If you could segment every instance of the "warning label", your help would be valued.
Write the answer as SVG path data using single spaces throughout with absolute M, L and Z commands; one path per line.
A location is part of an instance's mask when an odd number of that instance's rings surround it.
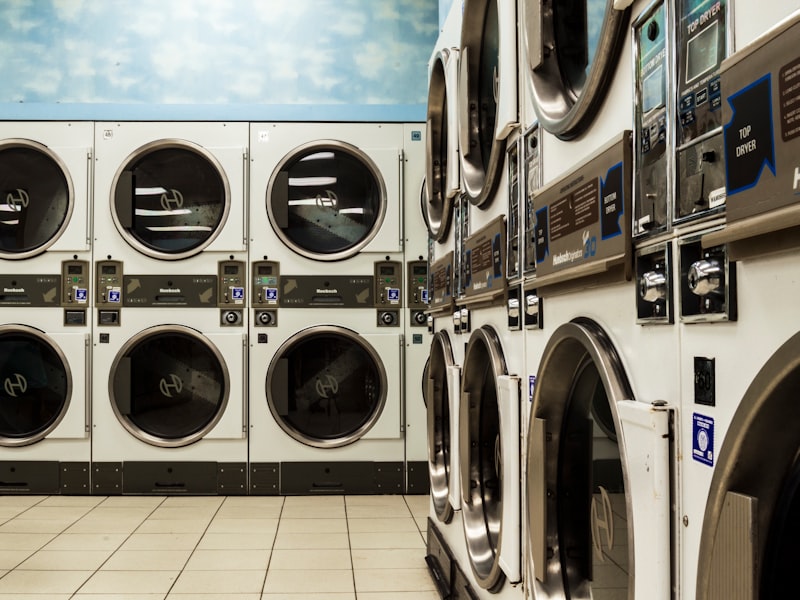
M 693 429 L 692 458 L 696 461 L 712 467 L 714 463 L 714 419 L 694 412 L 693 417 Z
M 598 221 L 598 199 L 599 187 L 597 179 L 594 179 L 573 192 L 559 199 L 550 206 L 550 239 L 554 242 L 563 237 L 579 230 L 584 229 Z
M 781 121 L 782 140 L 785 142 L 800 136 L 800 57 L 780 69 L 779 75 L 779 91 L 780 97 L 779 102 Z

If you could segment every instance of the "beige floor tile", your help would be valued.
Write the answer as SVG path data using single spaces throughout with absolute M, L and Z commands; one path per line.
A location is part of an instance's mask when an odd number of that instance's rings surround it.
M 314 577 L 309 577 L 305 571 L 299 570 L 269 570 L 267 575 L 263 590 L 265 595 L 278 593 L 289 594 L 303 594 L 299 598 L 308 599 L 310 594 L 320 594 L 354 592 L 353 575 L 350 570 L 323 570 L 315 571 Z
M 431 590 L 425 591 L 401 592 L 358 592 L 358 600 L 441 600 L 438 592 Z
M 0 520 L 5 520 L 14 518 L 26 510 L 29 507 L 21 506 L 0 506 Z
M 261 600 L 355 600 L 356 598 L 354 592 L 344 593 L 329 593 L 325 592 L 315 593 L 305 593 L 301 594 L 283 593 L 265 593 L 261 596 Z
M 345 518 L 346 514 L 344 505 L 332 505 L 325 505 L 315 506 L 289 505 L 285 506 L 281 514 L 281 518 L 307 518 L 311 519 L 326 518 Z
M 80 589 L 81 594 L 117 594 L 121 593 L 154 594 L 158 593 L 166 595 L 178 577 L 179 571 L 98 571 Z
M 350 539 L 351 547 L 355 549 L 382 548 L 386 549 L 401 548 L 415 548 L 424 549 L 423 539 L 419 533 L 387 532 L 389 533 L 356 533 L 350 533 Z
M 281 508 L 284 504 L 285 496 L 229 496 L 224 499 L 223 507 L 227 508 L 234 507 L 259 508 Z
M 113 550 L 117 548 L 125 541 L 127 536 L 124 534 L 84 533 L 64 533 L 55 538 L 42 549 L 49 550 Z
M 71 594 L 24 594 L 24 600 L 69 600 L 78 597 Z M 16 593 L 12 594 L 6 594 L 0 593 L 0 600 L 20 600 L 20 596 Z
M 180 519 L 176 520 L 160 519 L 151 520 L 147 519 L 140 524 L 135 531 L 137 534 L 144 533 L 201 533 L 205 532 L 209 525 L 209 521 L 206 519 L 196 520 L 198 519 Z
M 42 533 L 38 534 L 24 533 L 0 533 L 0 550 L 38 550 L 55 537 L 55 534 Z
M 348 528 L 351 533 L 387 533 L 392 532 L 415 533 L 419 531 L 416 523 L 413 518 L 360 518 L 348 519 Z
M 348 533 L 348 524 L 347 520 L 343 518 L 329 519 L 298 519 L 282 518 L 279 523 L 279 533 L 285 534 L 294 533 Z
M 269 566 L 269 570 L 305 570 L 310 572 L 318 570 L 338 570 L 345 569 L 350 570 L 352 566 L 350 553 L 349 549 L 277 549 L 273 551 Z
M 284 507 L 321 507 L 344 506 L 344 496 L 338 495 L 327 495 L 325 496 L 285 496 Z
M 371 518 L 409 518 L 412 516 L 405 503 L 402 503 L 387 509 L 387 506 L 375 505 L 360 505 L 352 506 L 348 505 L 347 510 L 348 519 Z
M 414 520 L 420 532 L 426 532 L 427 530 L 427 517 L 418 517 Z
M 274 534 L 256 533 L 206 533 L 199 542 L 197 549 L 212 550 L 258 549 L 269 549 L 273 547 L 273 542 L 275 538 Z
M 121 547 L 121 550 L 194 550 L 202 535 L 198 533 L 158 534 L 141 534 L 137 533 L 131 535 Z
M 37 520 L 16 518 L 6 522 L 0 526 L 0 533 L 60 533 L 67 529 L 74 521 L 70 519 L 65 520 L 57 519 Z
M 199 520 L 203 519 L 210 521 L 214 516 L 218 508 L 217 506 L 201 506 L 161 506 L 155 509 L 147 518 L 151 520 L 165 519 L 170 520 L 186 519 Z
M 426 568 L 424 549 L 356 549 L 352 550 L 352 559 L 354 569 L 385 569 L 402 568 L 407 569 L 422 568 Z
M 101 506 L 106 507 L 148 507 L 153 509 L 163 503 L 167 498 L 163 496 L 111 496 L 105 499 Z
M 15 570 L 5 575 L 0 581 L 0 594 L 17 594 L 21 596 L 25 594 L 67 594 L 74 593 L 91 575 L 93 571 L 29 571 Z
M 54 519 L 63 520 L 76 521 L 92 510 L 92 508 L 87 506 L 73 506 L 65 507 L 36 505 L 19 514 L 16 518 L 22 520 L 50 520 Z
M 148 507 L 115 507 L 102 505 L 95 508 L 86 515 L 86 519 L 98 520 L 137 520 L 141 521 L 147 518 L 155 509 Z
M 346 533 L 294 533 L 288 534 L 279 532 L 276 538 L 274 546 L 275 549 L 328 549 L 349 548 L 350 544 Z
M 428 495 L 415 495 L 413 496 L 405 496 L 404 498 L 411 513 L 416 517 L 427 517 L 430 510 L 430 500 Z
M 112 550 L 108 550 L 83 550 L 79 552 L 72 550 L 42 550 L 34 554 L 17 568 L 23 570 L 50 571 L 95 571 L 111 556 Z
M 115 593 L 93 594 L 81 594 L 83 593 L 72 596 L 71 600 L 164 600 L 166 594 L 162 593 L 150 594 L 128 593 Z M 28 600 L 27 596 L 24 600 Z
M 280 518 L 282 511 L 281 506 L 257 506 L 249 507 L 238 505 L 224 505 L 215 513 L 215 518 L 234 519 L 259 519 Z
M 167 596 L 166 600 L 260 600 L 262 594 L 258 593 L 237 593 L 232 596 L 229 594 L 216 594 L 208 593 L 194 594 L 172 593 Z M 302 599 L 296 598 L 294 600 L 300 600 Z
M 54 495 L 46 498 L 38 503 L 38 506 L 45 507 L 55 506 L 60 507 L 73 507 L 77 506 L 84 507 L 94 507 L 100 504 L 106 500 L 106 497 L 102 496 L 70 496 Z
M 216 509 L 224 503 L 227 498 L 216 496 L 172 496 L 166 498 L 162 504 L 164 508 L 175 507 L 203 507 Z
M 23 496 L 10 495 L 6 496 L 0 496 L 0 506 L 5 507 L 31 507 L 49 498 L 49 496 Z
M 266 570 L 270 560 L 270 550 L 266 549 L 254 550 L 196 550 L 191 556 L 184 570 L 198 571 L 227 570 Z
M 399 507 L 406 508 L 406 504 L 403 496 L 395 495 L 368 495 L 354 496 L 350 495 L 345 497 L 345 502 L 348 509 L 355 506 L 368 506 Z
M 133 532 L 140 524 L 144 518 L 122 518 L 116 519 L 112 517 L 93 518 L 90 514 L 70 526 L 65 533 L 115 533 L 128 534 Z
M 434 591 L 436 587 L 428 569 L 423 567 L 416 569 L 358 569 L 354 571 L 356 591 L 359 595 L 363 592 L 381 592 L 386 591 L 390 592 L 405 591 L 413 592 L 424 591 Z
M 36 551 L 33 550 L 0 550 L 0 570 L 9 570 L 14 568 L 23 562 Z
M 121 571 L 131 571 L 135 570 L 148 571 L 178 571 L 184 568 L 191 554 L 191 550 L 119 550 L 102 566 L 102 570 Z
M 192 593 L 195 594 L 204 593 L 227 594 L 231 595 L 243 593 L 260 593 L 264 582 L 265 572 L 250 570 L 234 570 L 232 571 L 188 571 L 181 574 L 170 592 L 173 595 Z
M 217 518 L 210 523 L 207 529 L 207 533 L 261 533 L 274 535 L 278 528 L 279 519 L 229 519 Z

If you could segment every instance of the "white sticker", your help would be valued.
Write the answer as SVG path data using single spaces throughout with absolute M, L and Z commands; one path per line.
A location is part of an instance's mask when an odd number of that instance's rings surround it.
M 262 130 L 258 132 L 258 142 L 261 143 L 265 143 L 269 141 L 269 132 L 265 130 Z
M 713 209 L 718 207 L 724 205 L 726 201 L 726 187 L 721 187 L 710 192 L 709 197 L 709 207 Z

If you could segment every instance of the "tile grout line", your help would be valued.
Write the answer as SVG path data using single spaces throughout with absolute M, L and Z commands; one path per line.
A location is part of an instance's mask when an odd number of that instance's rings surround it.
M 345 516 L 345 523 L 347 531 L 348 547 L 351 565 L 351 575 L 353 583 L 353 596 L 354 600 L 358 600 L 358 593 L 356 588 L 355 567 L 353 555 L 352 540 L 351 540 L 347 498 L 344 494 L 343 496 L 343 500 Z
M 280 531 L 281 523 L 286 505 L 286 495 L 281 498 L 281 508 L 278 517 L 278 521 L 270 548 L 269 558 L 268 558 L 261 587 L 260 599 L 261 597 L 262 599 L 266 592 L 265 588 L 268 575 L 272 560 L 278 533 Z

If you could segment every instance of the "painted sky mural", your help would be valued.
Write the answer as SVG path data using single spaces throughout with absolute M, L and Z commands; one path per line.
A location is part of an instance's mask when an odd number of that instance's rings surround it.
M 251 104 L 420 104 L 426 103 L 427 63 L 438 33 L 438 3 L 431 0 L 0 0 L 0 102 L 50 103 Z

